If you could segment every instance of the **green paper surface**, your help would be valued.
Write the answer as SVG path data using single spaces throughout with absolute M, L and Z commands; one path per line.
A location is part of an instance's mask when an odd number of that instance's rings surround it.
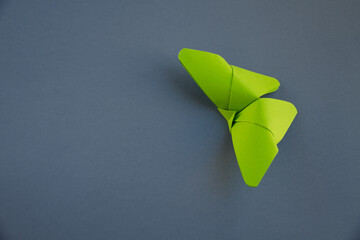
M 248 186 L 257 187 L 259 184 L 276 155 L 278 151 L 277 145 L 281 140 L 290 126 L 297 113 L 295 106 L 288 102 L 280 100 L 268 98 L 259 98 L 263 95 L 275 91 L 279 88 L 280 83 L 274 78 L 234 66 L 230 65 L 219 55 L 202 51 L 184 48 L 179 53 L 179 60 L 202 90 L 217 107 L 219 111 L 226 120 L 228 124 L 232 137 L 233 144 L 238 163 L 245 182 Z

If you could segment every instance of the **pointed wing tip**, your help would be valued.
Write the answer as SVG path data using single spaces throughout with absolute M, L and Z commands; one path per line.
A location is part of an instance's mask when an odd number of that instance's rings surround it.
M 179 51 L 178 55 L 178 59 L 182 62 L 188 57 L 192 57 L 198 55 L 209 55 L 215 57 L 217 57 L 225 61 L 220 55 L 213 53 L 199 50 L 187 48 L 183 48 Z
M 277 90 L 280 86 L 280 82 L 276 79 L 274 77 L 274 81 L 276 85 L 275 87 L 276 89 L 274 90 Z
M 278 90 L 280 86 L 280 82 L 275 78 L 274 77 L 270 77 L 268 76 L 269 78 L 272 82 L 273 87 L 270 91 L 269 89 L 269 93 L 272 92 L 274 92 Z
M 294 117 L 296 116 L 298 112 L 297 109 L 294 104 L 288 101 L 276 99 L 268 98 L 263 98 L 260 100 L 265 101 L 262 99 L 271 99 L 271 101 L 275 101 L 280 102 L 286 105 L 288 105 L 288 106 L 287 110 L 292 113 Z
M 203 51 L 192 49 L 187 48 L 183 48 L 179 51 L 178 55 L 178 59 L 182 62 L 190 55 L 196 53 L 203 52 Z
M 192 49 L 184 48 L 183 48 L 179 51 L 178 55 L 178 59 L 181 61 L 183 58 L 183 56 L 187 53 L 185 52 L 189 52 L 187 51 Z
M 284 101 L 287 102 L 289 105 L 289 112 L 290 110 L 293 117 L 292 120 L 295 118 L 298 112 L 297 109 L 294 104 L 290 103 L 292 102 Z
M 254 172 L 253 174 L 249 175 L 249 174 L 242 171 L 241 170 L 243 178 L 243 179 L 245 183 L 247 186 L 255 188 L 259 186 L 262 180 L 266 174 L 267 171 L 271 165 L 271 162 L 268 167 L 266 169 L 262 174 L 257 173 L 259 172 Z M 278 154 L 275 154 L 274 159 L 275 157 Z M 277 150 L 276 153 L 278 152 Z
M 257 185 L 259 185 L 261 180 L 258 182 L 256 182 L 248 181 L 244 179 L 245 184 L 250 187 L 255 188 L 259 186 Z
M 294 117 L 297 115 L 298 111 L 294 104 L 291 103 L 294 113 Z

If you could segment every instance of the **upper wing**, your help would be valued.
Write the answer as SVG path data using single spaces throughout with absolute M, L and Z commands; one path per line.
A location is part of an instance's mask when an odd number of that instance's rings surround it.
M 178 58 L 185 68 L 204 92 L 217 107 L 222 109 L 226 109 L 228 108 L 231 85 L 232 73 L 232 69 L 228 63 L 219 55 L 207 52 L 196 50 L 184 48 L 179 53 Z
M 271 132 L 261 126 L 246 122 L 238 122 L 233 125 L 232 132 L 232 139 L 237 160 L 244 180 L 247 185 L 254 187 L 258 186 L 277 153 L 278 149 Z
M 179 53 L 178 58 L 185 68 L 204 92 L 215 104 L 219 108 L 225 110 L 240 111 L 263 95 L 277 90 L 280 84 L 275 78 L 270 77 L 243 69 L 235 66 L 231 66 L 219 55 L 207 52 L 184 48 Z

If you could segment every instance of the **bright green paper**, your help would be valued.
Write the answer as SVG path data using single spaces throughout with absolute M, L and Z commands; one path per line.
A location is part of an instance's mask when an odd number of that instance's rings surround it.
M 275 91 L 279 88 L 280 83 L 274 78 L 253 72 L 234 66 L 228 64 L 221 56 L 207 52 L 185 48 L 180 51 L 179 56 L 179 60 L 203 91 L 217 107 L 221 114 L 227 121 L 232 137 L 233 144 L 238 163 L 245 182 L 249 186 L 254 187 L 258 186 L 278 151 L 277 145 L 281 140 L 290 126 L 297 113 L 295 106 L 289 102 L 268 98 L 259 98 L 263 95 Z

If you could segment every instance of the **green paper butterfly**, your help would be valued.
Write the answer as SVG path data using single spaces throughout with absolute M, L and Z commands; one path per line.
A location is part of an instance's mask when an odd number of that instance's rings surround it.
M 288 102 L 269 98 L 260 98 L 262 95 L 276 91 L 281 84 L 274 78 L 253 72 L 234 66 L 228 64 L 221 56 L 207 52 L 185 48 L 180 51 L 179 56 L 179 60 L 203 91 L 218 108 L 220 112 L 228 122 L 229 129 L 231 133 L 235 152 L 240 169 L 246 184 L 253 187 L 258 186 L 270 165 L 278 152 L 277 144 L 281 141 L 296 115 L 297 111 L 294 105 Z

